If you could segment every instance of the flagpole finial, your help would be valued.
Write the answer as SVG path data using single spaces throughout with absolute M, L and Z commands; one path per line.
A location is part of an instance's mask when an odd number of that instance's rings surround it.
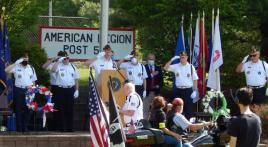
M 182 15 L 182 18 L 181 23 L 185 22 L 184 21 L 184 15 Z
M 217 15 L 219 15 L 219 7 L 217 10 Z

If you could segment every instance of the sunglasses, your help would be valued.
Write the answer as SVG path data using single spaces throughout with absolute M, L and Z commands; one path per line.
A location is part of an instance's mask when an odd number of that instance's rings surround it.
M 65 57 L 64 60 L 69 60 L 69 57 Z
M 249 56 L 251 57 L 256 57 L 258 55 L 256 54 L 252 55 Z

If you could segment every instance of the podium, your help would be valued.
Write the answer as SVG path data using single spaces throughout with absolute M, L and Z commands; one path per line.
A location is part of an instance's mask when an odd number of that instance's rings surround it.
M 125 78 L 125 72 L 122 70 L 102 70 L 99 77 L 98 86 L 100 91 L 100 95 L 104 103 L 109 103 L 109 87 L 108 89 L 109 81 L 109 77 L 111 76 L 113 92 L 114 92 L 115 100 L 118 106 L 119 104 L 120 108 L 122 108 L 125 102 L 125 96 L 123 90 L 123 86 L 125 81 L 124 76 Z

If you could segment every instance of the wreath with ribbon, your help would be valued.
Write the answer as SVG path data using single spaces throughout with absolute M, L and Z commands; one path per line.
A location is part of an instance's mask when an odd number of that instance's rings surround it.
M 223 115 L 227 117 L 229 117 L 230 110 L 228 109 L 227 108 L 227 103 L 225 97 L 222 92 L 218 91 L 216 91 L 210 90 L 212 91 L 207 91 L 207 92 L 203 99 L 202 100 L 202 104 L 204 107 L 204 112 L 206 113 L 210 113 L 212 115 L 212 119 L 215 120 L 221 115 Z M 219 104 L 222 104 L 218 106 L 214 108 L 213 109 L 212 103 L 213 105 L 213 99 L 215 100 L 219 100 Z
M 38 85 L 36 86 L 30 86 L 26 92 L 25 96 L 26 106 L 31 110 L 36 111 L 34 112 L 39 112 L 43 113 L 43 127 L 45 127 L 46 121 L 46 113 L 51 112 L 55 112 L 54 105 L 51 101 L 52 101 L 52 94 L 49 90 L 49 89 L 43 86 L 38 86 Z M 37 102 L 35 101 L 34 101 L 36 92 L 42 95 L 45 95 L 46 100 L 46 104 L 43 106 L 39 106 Z

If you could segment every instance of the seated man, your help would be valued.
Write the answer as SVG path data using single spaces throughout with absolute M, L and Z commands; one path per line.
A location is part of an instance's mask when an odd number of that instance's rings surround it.
M 136 93 L 135 89 L 135 85 L 132 83 L 126 83 L 124 86 L 124 93 L 126 96 L 126 100 L 124 105 L 120 113 L 124 115 L 124 121 L 127 127 L 131 125 L 131 123 L 137 124 L 142 118 L 143 120 L 143 102 L 139 95 Z
M 194 124 L 188 121 L 184 115 L 182 115 L 183 109 L 183 105 L 184 103 L 182 99 L 180 98 L 175 98 L 172 102 L 172 110 L 170 111 L 169 112 L 167 116 L 168 116 L 168 120 L 167 127 L 171 130 L 180 134 L 182 134 L 186 129 L 190 129 L 192 131 L 196 131 L 201 129 L 204 127 L 212 125 L 212 122 L 206 122 L 198 123 Z

